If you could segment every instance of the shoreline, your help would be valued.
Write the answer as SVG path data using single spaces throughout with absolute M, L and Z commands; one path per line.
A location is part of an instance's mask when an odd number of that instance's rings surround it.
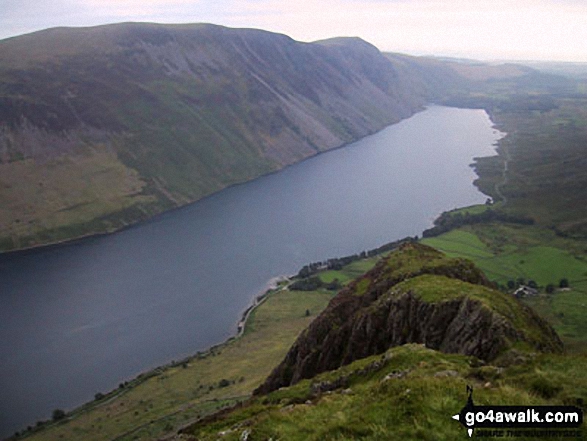
M 237 332 L 233 335 L 228 337 L 219 343 L 209 346 L 202 350 L 184 357 L 179 360 L 173 360 L 167 363 L 140 373 L 130 381 L 134 381 L 144 376 L 148 378 L 154 374 L 160 373 L 169 368 L 176 367 L 188 362 L 193 359 L 198 358 L 204 358 L 219 348 L 241 337 L 244 333 L 248 319 L 250 318 L 251 313 L 264 303 L 271 293 L 279 292 L 288 286 L 285 286 L 278 290 L 278 283 L 286 281 L 290 281 L 293 276 L 281 275 L 272 278 L 268 280 L 264 289 L 252 297 L 251 301 L 248 307 L 240 314 L 240 318 L 237 323 Z
M 19 253 L 29 253 L 72 244 L 94 238 L 98 239 L 104 236 L 109 236 L 154 221 L 161 216 L 180 210 L 211 197 L 225 190 L 252 182 L 258 179 L 277 173 L 295 165 L 299 164 L 323 154 L 340 149 L 344 148 L 380 132 L 391 126 L 395 125 L 433 106 L 443 106 L 440 104 L 430 103 L 426 103 L 412 110 L 409 115 L 393 121 L 378 129 L 365 135 L 346 143 L 320 151 L 296 161 L 280 166 L 274 170 L 251 177 L 242 181 L 233 183 L 212 191 L 199 198 L 168 209 L 164 209 L 156 214 L 147 217 L 143 219 L 138 219 L 126 225 L 110 230 L 99 232 L 86 233 L 78 236 L 46 243 L 42 243 L 8 250 L 0 250 L 0 258 Z M 68 227 L 66 225 L 58 228 Z
M 38 430 L 44 430 L 49 429 L 54 426 L 77 417 L 102 405 L 107 405 L 115 399 L 124 395 L 151 378 L 157 376 L 164 374 L 166 370 L 184 365 L 195 359 L 202 359 L 214 354 L 215 351 L 232 342 L 242 337 L 246 328 L 247 323 L 252 313 L 260 306 L 264 303 L 271 294 L 277 293 L 287 288 L 289 283 L 279 289 L 279 284 L 283 282 L 290 282 L 295 275 L 282 275 L 273 277 L 267 281 L 264 288 L 251 298 L 251 302 L 247 308 L 240 314 L 240 318 L 237 325 L 237 332 L 219 343 L 209 346 L 202 350 L 184 357 L 179 360 L 172 360 L 169 362 L 142 372 L 137 374 L 129 380 L 122 380 L 119 386 L 109 391 L 102 394 L 102 398 L 98 400 L 89 400 L 82 404 L 66 412 L 64 420 L 54 421 L 50 419 L 45 420 Z M 1 439 L 8 440 L 14 439 L 11 437 Z
M 239 337 L 243 335 L 246 327 L 247 322 L 252 312 L 264 302 L 272 292 L 276 291 L 279 286 L 279 283 L 284 282 L 290 282 L 294 275 L 281 275 L 272 278 L 267 282 L 264 289 L 252 298 L 251 304 L 241 313 L 241 318 L 237 324 L 237 331 L 236 335 L 226 340 L 223 344 L 231 340 Z M 279 292 L 290 285 L 288 284 L 280 289 Z
M 236 317 L 240 317 L 236 323 L 236 333 L 231 332 L 232 335 L 228 337 L 220 343 L 207 347 L 203 350 L 184 357 L 179 361 L 173 360 L 169 362 L 140 373 L 132 377 L 128 382 L 130 386 L 119 390 L 115 388 L 109 392 L 105 394 L 108 398 L 116 397 L 124 394 L 126 390 L 130 390 L 152 376 L 161 374 L 167 368 L 180 366 L 184 362 L 200 357 L 207 357 L 210 353 L 242 336 L 245 332 L 246 326 L 251 315 L 255 311 L 257 307 L 261 306 L 271 293 L 270 292 L 278 287 L 278 282 L 288 278 L 288 276 L 280 276 L 269 279 L 264 289 L 252 296 L 248 307 Z M 192 203 L 160 213 L 137 224 L 131 224 L 115 231 L 100 233 L 94 233 L 74 239 L 66 240 L 56 243 L 30 247 L 25 249 L 16 250 L 4 253 L 0 253 L 0 258 L 10 253 L 30 253 L 51 247 L 74 245 L 78 245 L 77 241 L 87 240 L 94 238 L 99 239 L 99 236 L 109 235 L 120 232 L 128 228 L 132 228 L 156 220 L 158 217 L 179 209 L 185 208 Z M 91 400 L 71 411 L 76 413 L 78 409 L 94 404 Z M 292 165 L 311 159 L 319 154 L 327 153 L 333 149 L 319 153 Z M 219 192 L 216 192 L 197 201 L 193 202 L 194 203 L 206 198 L 211 197 Z M 268 174 L 276 173 L 290 166 L 290 165 Z M 241 185 L 251 181 L 235 184 L 231 186 Z M 267 175 L 263 175 L 251 180 L 258 179 Z M 94 405 L 99 406 L 103 403 L 98 402 Z M 346 145 L 336 148 L 344 148 Z M 487 112 L 490 117 L 492 116 Z M 481 192 L 479 188 L 475 186 Z

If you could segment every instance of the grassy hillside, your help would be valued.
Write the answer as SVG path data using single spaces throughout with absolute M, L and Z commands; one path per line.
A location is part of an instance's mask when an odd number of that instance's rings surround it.
M 189 358 L 144 374 L 109 393 L 104 392 L 101 398 L 67 414 L 66 418 L 58 423 L 40 423 L 22 432 L 23 438 L 34 440 L 82 439 L 87 440 L 150 440 L 176 431 L 193 421 L 248 398 L 253 390 L 267 377 L 272 369 L 283 357 L 297 336 L 326 306 L 335 292 L 324 289 L 313 291 L 295 291 L 283 289 L 284 284 L 269 295 L 249 316 L 242 336 Z M 354 278 L 354 275 L 372 267 L 377 259 L 372 258 L 351 263 L 338 271 L 330 271 L 329 275 L 341 280 Z
M 451 419 L 466 403 L 466 386 L 473 386 L 476 404 L 524 405 L 549 405 L 560 404 L 584 406 L 587 384 L 582 374 L 585 355 L 543 354 L 524 345 L 518 345 L 488 363 L 474 357 L 445 353 L 431 349 L 428 342 L 424 345 L 407 343 L 318 374 L 265 394 L 260 394 L 234 408 L 217 413 L 183 429 L 179 438 L 188 440 L 241 439 L 267 440 L 272 439 L 306 440 L 456 439 L 467 436 L 461 425 Z M 457 260 L 448 259 L 432 250 L 417 247 L 392 254 L 334 298 L 321 316 L 337 314 L 343 301 L 340 297 L 350 290 L 354 296 L 373 296 L 363 281 L 369 280 L 381 297 L 363 310 L 354 310 L 362 318 L 377 311 L 387 299 L 383 291 L 389 289 L 393 297 L 400 297 L 402 292 L 408 292 L 431 305 L 447 304 L 463 296 L 479 301 L 515 322 L 518 329 L 528 333 L 533 327 L 520 304 L 512 296 L 499 293 L 481 284 L 470 284 L 457 278 L 466 275 L 472 277 L 472 268 L 467 269 Z M 408 278 L 390 287 L 383 286 L 382 273 L 387 278 Z M 311 336 L 316 331 L 316 320 L 298 339 L 313 340 Z M 329 333 L 336 333 L 343 326 L 334 317 Z M 479 320 L 479 315 L 471 311 L 470 320 Z M 382 327 L 374 327 L 378 334 L 386 332 Z M 408 313 L 406 308 L 396 312 L 401 315 Z M 449 279 L 440 273 L 452 274 Z M 322 340 L 314 339 L 318 346 Z M 430 273 L 419 275 L 423 270 Z
M 0 251 L 33 246 L 116 229 L 198 199 L 233 184 L 242 182 L 368 135 L 413 114 L 429 102 L 465 104 L 487 91 L 501 95 L 513 89 L 534 92 L 534 84 L 565 89 L 572 80 L 543 74 L 526 67 L 508 65 L 494 66 L 382 53 L 359 38 L 337 38 L 311 43 L 299 43 L 284 35 L 249 29 L 232 29 L 207 24 L 165 25 L 141 23 L 125 23 L 87 28 L 56 28 L 0 41 L 0 200 L 6 208 L 0 210 Z
M 0 211 L 0 251 L 62 240 L 90 233 L 109 231 L 195 200 L 233 184 L 249 180 L 325 150 L 351 142 L 413 114 L 426 102 L 425 91 L 412 81 L 410 71 L 399 72 L 375 47 L 359 39 L 334 39 L 310 44 L 297 42 L 286 36 L 257 30 L 233 29 L 210 25 L 164 25 L 131 23 L 87 28 L 57 28 L 0 41 L 0 201 L 6 201 Z
M 326 307 L 335 293 L 327 290 L 309 291 L 290 291 L 282 286 L 268 295 L 249 317 L 243 336 L 195 356 L 145 374 L 73 412 L 57 423 L 43 423 L 31 431 L 24 431 L 25 439 L 44 440 L 77 439 L 91 440 L 210 439 L 240 439 L 247 430 L 251 439 L 428 439 L 449 439 L 465 435 L 463 427 L 450 419 L 466 402 L 466 385 L 474 386 L 476 404 L 576 404 L 587 397 L 587 384 L 582 374 L 585 355 L 539 355 L 522 347 L 487 365 L 473 357 L 438 352 L 420 345 L 409 344 L 391 349 L 382 354 L 358 360 L 341 368 L 298 383 L 294 386 L 251 399 L 251 392 L 261 384 L 286 353 L 298 334 Z M 399 286 L 433 302 L 449 301 L 466 293 L 493 305 L 492 290 L 455 280 L 450 284 L 438 282 L 439 275 L 425 275 L 403 281 Z M 337 279 L 351 285 L 378 262 L 380 258 L 372 257 L 353 262 L 339 270 L 322 270 L 316 275 L 326 282 Z M 408 257 L 400 268 L 392 259 L 387 266 L 395 274 L 412 273 L 423 263 Z M 436 257 L 425 264 L 430 268 L 448 268 L 452 260 L 432 252 Z M 507 298 L 510 308 L 517 303 L 513 298 Z
M 466 385 L 474 387 L 474 403 L 492 405 L 535 405 L 576 404 L 583 401 L 587 393 L 587 383 L 582 373 L 585 356 L 542 355 L 526 358 L 520 363 L 507 366 L 479 365 L 477 360 L 459 355 L 448 355 L 412 344 L 390 349 L 384 354 L 363 359 L 344 367 L 301 382 L 296 385 L 253 400 L 241 407 L 202 421 L 184 430 L 184 440 L 242 440 L 245 435 L 254 440 L 282 439 L 293 440 L 415 440 L 466 439 L 466 429 L 450 418 L 463 407 L 467 400 Z M 538 439 L 521 436 L 515 439 Z

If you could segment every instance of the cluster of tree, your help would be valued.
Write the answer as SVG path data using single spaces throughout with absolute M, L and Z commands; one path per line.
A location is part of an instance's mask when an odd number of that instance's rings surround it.
M 334 291 L 340 289 L 342 285 L 341 284 L 338 279 L 335 279 L 331 282 L 323 282 L 320 278 L 316 276 L 305 278 L 298 280 L 294 282 L 290 285 L 289 289 L 293 290 L 302 291 L 314 291 L 318 289 L 323 288 Z
M 526 279 L 520 277 L 515 280 L 512 279 L 508 280 L 506 287 L 500 286 L 503 291 L 512 291 L 522 286 L 527 286 L 530 288 L 538 290 L 542 288 L 535 281 L 531 279 L 526 281 Z M 544 291 L 549 294 L 552 294 L 558 286 L 558 288 L 567 288 L 570 286 L 567 278 L 561 278 L 558 284 L 550 283 L 544 287 Z
M 66 417 L 66 413 L 64 410 L 60 409 L 55 409 L 52 413 L 52 420 L 55 421 L 59 421 L 65 418 Z
M 322 270 L 339 270 L 343 267 L 355 261 L 374 256 L 390 251 L 397 248 L 404 243 L 418 241 L 417 235 L 415 238 L 410 237 L 387 243 L 377 248 L 348 256 L 337 258 L 332 258 L 325 261 L 316 262 L 305 265 L 298 273 L 296 277 L 301 278 L 307 278 L 317 273 Z
M 558 287 L 562 289 L 570 287 L 568 279 L 564 278 L 562 278 L 559 282 Z M 551 283 L 546 286 L 545 291 L 550 294 L 554 292 L 555 288 L 555 285 Z
M 223 378 L 223 379 L 219 381 L 218 386 L 219 388 L 223 388 L 227 387 L 232 384 L 234 384 L 234 381 L 232 382 L 229 380 Z
M 535 220 L 529 217 L 512 215 L 501 211 L 489 208 L 482 212 L 474 214 L 457 212 L 458 213 L 443 212 L 434 222 L 434 227 L 428 229 L 423 232 L 423 237 L 434 237 L 465 225 L 470 225 L 498 221 L 517 224 L 530 225 L 534 224 Z

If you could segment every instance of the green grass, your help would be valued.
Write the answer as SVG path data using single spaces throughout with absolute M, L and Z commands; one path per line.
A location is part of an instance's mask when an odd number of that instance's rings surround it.
M 50 426 L 26 439 L 39 440 L 78 439 L 89 440 L 119 440 L 155 439 L 180 427 L 193 420 L 216 411 L 246 398 L 269 374 L 273 367 L 281 361 L 297 336 L 326 305 L 334 293 L 327 291 L 302 292 L 283 290 L 269 295 L 265 302 L 252 312 L 242 338 L 235 339 L 176 365 L 160 369 L 132 383 L 130 387 L 116 391 L 99 402 L 90 403 L 84 408 L 73 412 L 67 422 Z M 228 380 L 229 386 L 220 387 L 221 380 Z M 306 316 L 306 310 L 310 311 L 310 316 Z
M 328 283 L 338 279 L 341 284 L 346 284 L 373 268 L 374 266 L 379 260 L 381 256 L 377 256 L 356 261 L 344 267 L 340 270 L 329 270 L 321 272 L 318 275 L 323 282 Z
M 427 238 L 420 241 L 425 244 L 441 250 L 451 257 L 466 257 L 472 260 L 489 258 L 495 256 L 490 250 L 474 233 L 460 229 L 457 229 L 433 238 Z
M 587 378 L 582 374 L 586 356 L 543 355 L 500 369 L 493 366 L 480 366 L 470 357 L 445 354 L 411 344 L 391 349 L 385 355 L 366 358 L 337 370 L 319 375 L 315 379 L 302 381 L 296 385 L 256 399 L 244 407 L 213 420 L 195 425 L 187 431 L 203 441 L 217 439 L 222 431 L 222 439 L 239 441 L 247 429 L 251 439 L 318 440 L 351 440 L 355 439 L 376 440 L 413 440 L 466 439 L 464 427 L 450 418 L 466 404 L 466 385 L 474 386 L 474 402 L 479 405 L 515 405 L 576 404 L 587 397 Z M 333 381 L 343 377 L 347 378 L 347 384 L 328 393 L 314 394 L 311 387 L 313 383 Z M 401 377 L 385 378 L 392 373 L 403 373 Z
M 534 226 L 517 226 L 501 224 L 488 224 L 458 229 L 434 238 L 421 240 L 424 243 L 435 247 L 454 257 L 464 257 L 473 261 L 491 279 L 505 286 L 509 280 L 523 279 L 536 281 L 543 289 L 538 297 L 523 299 L 553 325 L 563 340 L 567 349 L 572 352 L 587 352 L 587 247 L 583 241 L 561 238 L 557 236 L 550 230 Z M 544 293 L 544 287 L 549 284 L 557 286 L 562 278 L 567 278 L 572 289 L 568 291 L 556 291 L 551 295 Z
M 492 280 L 504 285 L 510 280 L 521 278 L 528 280 L 534 280 L 540 285 L 545 286 L 550 283 L 558 285 L 560 279 L 567 278 L 572 284 L 587 280 L 587 264 L 581 242 L 556 238 L 552 232 L 538 227 L 527 227 L 490 224 L 458 229 L 434 238 L 423 239 L 422 243 L 435 247 L 453 257 L 464 257 L 473 261 Z
M 496 305 L 496 294 L 494 290 L 481 285 L 475 285 L 456 279 L 443 276 L 428 274 L 424 274 L 400 283 L 394 287 L 394 291 L 404 293 L 409 291 L 414 293 L 417 297 L 429 303 L 437 303 L 461 298 L 466 296 L 472 299 L 480 301 L 485 305 L 502 313 L 515 307 L 515 300 L 510 296 L 503 295 L 498 298 L 504 301 Z M 501 305 L 508 305 L 502 308 Z

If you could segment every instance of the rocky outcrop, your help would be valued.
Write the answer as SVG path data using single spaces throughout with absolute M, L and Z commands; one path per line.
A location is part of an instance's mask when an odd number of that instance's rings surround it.
M 495 290 L 479 270 L 468 261 L 448 258 L 436 250 L 417 244 L 407 244 L 335 297 L 324 312 L 301 334 L 285 358 L 256 393 L 265 393 L 350 363 L 355 360 L 384 352 L 390 347 L 410 343 L 424 344 L 431 349 L 474 356 L 484 360 L 492 360 L 515 344 L 542 351 L 561 351 L 562 343 L 552 328 L 544 321 L 513 297 Z

